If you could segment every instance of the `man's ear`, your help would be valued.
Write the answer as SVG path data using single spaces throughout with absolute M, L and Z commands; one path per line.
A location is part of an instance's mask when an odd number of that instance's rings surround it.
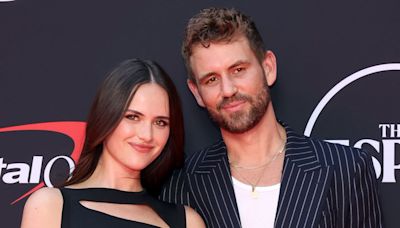
M 275 82 L 277 77 L 277 69 L 276 58 L 273 52 L 271 51 L 266 51 L 264 59 L 262 63 L 262 66 L 264 70 L 266 79 L 268 86 L 272 86 Z
M 187 84 L 190 90 L 194 96 L 199 106 L 200 105 L 201 107 L 205 107 L 204 103 L 201 96 L 200 96 L 196 82 L 194 82 L 190 79 L 188 79 L 187 82 Z

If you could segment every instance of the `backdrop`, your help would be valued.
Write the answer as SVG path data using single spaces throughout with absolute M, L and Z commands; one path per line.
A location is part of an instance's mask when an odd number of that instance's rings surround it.
M 128 1 L 32 1 L 22 0 L 8 1 L 0 0 L 0 212 L 0 227 L 18 227 L 27 194 L 42 186 L 50 186 L 65 175 L 65 171 L 72 167 L 81 147 L 85 119 L 97 87 L 107 73 L 122 60 L 136 57 L 157 60 L 174 79 L 183 101 L 186 133 L 186 154 L 193 153 L 220 138 L 218 130 L 209 119 L 207 113 L 198 106 L 186 86 L 186 74 L 180 54 L 180 45 L 184 27 L 188 19 L 202 8 L 213 6 L 235 7 L 254 18 L 267 47 L 276 53 L 278 64 L 278 80 L 272 91 L 272 99 L 279 118 L 300 133 L 326 140 L 363 148 L 372 154 L 382 197 L 383 210 L 387 227 L 400 227 L 399 171 L 400 167 L 400 113 L 398 88 L 400 84 L 400 58 L 399 1 L 335 1 L 331 2 L 310 0 L 293 2 L 263 1 L 220 1 L 214 0 L 192 1 L 156 0 Z

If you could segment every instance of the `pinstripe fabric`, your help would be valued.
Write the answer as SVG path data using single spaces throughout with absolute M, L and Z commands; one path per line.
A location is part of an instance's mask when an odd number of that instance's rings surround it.
M 372 228 L 383 227 L 382 218 L 376 180 L 370 156 L 361 150 L 311 139 L 296 134 L 290 128 L 286 128 L 287 134 L 287 139 L 285 159 L 276 219 L 274 227 L 318 227 L 322 228 L 329 227 L 368 227 Z M 208 227 L 241 227 L 230 173 L 225 144 L 221 141 L 193 155 L 187 159 L 185 167 L 181 170 L 175 171 L 169 182 L 164 188 L 160 197 L 165 201 L 189 205 L 197 210 L 205 221 Z

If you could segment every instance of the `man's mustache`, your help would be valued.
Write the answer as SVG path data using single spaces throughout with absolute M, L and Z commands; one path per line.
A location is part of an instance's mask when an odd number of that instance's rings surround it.
M 252 100 L 252 98 L 250 96 L 238 93 L 237 92 L 234 96 L 223 98 L 222 101 L 217 104 L 217 110 L 221 110 L 224 106 L 236 101 L 246 101 L 251 102 Z

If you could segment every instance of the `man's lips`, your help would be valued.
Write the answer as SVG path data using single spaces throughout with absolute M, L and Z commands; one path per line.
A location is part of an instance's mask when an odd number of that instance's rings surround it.
M 230 112 L 235 111 L 236 111 L 247 101 L 241 100 L 237 101 L 233 101 L 223 105 L 222 108 L 222 109 Z
M 154 146 L 146 144 L 134 143 L 129 143 L 135 150 L 139 152 L 146 153 L 150 151 L 154 148 Z

